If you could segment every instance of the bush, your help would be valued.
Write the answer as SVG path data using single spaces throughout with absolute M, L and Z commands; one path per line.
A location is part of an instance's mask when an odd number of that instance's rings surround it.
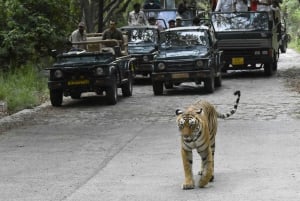
M 0 78 L 0 100 L 4 100 L 7 104 L 9 114 L 10 113 L 16 112 L 20 110 L 28 108 L 32 108 L 35 106 L 39 105 L 46 100 L 48 95 L 47 86 L 47 80 L 37 69 L 37 68 L 30 65 L 26 65 L 21 68 L 7 72 L 1 73 Z

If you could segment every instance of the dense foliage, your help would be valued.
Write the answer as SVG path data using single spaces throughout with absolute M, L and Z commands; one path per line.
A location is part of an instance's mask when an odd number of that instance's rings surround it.
M 28 61 L 36 61 L 41 57 L 48 54 L 50 50 L 58 46 L 61 46 L 62 42 L 66 40 L 66 37 L 70 30 L 68 23 L 72 18 L 72 12 L 70 9 L 70 1 L 64 0 L 13 0 L 15 1 L 2 0 L 0 3 L 0 7 L 2 11 L 0 15 L 1 28 L 0 37 L 0 59 L 2 66 L 0 67 L 8 67 L 12 68 L 20 66 Z
M 294 47 L 299 50 L 300 48 L 300 30 L 299 26 L 300 18 L 300 1 L 296 0 L 284 0 L 282 5 L 281 8 L 283 12 L 287 19 L 287 25 L 288 31 L 291 36 L 293 44 L 293 48 Z

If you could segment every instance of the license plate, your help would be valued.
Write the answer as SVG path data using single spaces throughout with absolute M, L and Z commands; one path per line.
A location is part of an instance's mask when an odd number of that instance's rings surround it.
M 76 85 L 85 85 L 89 84 L 89 80 L 72 80 L 68 81 L 68 83 L 69 86 Z
M 187 73 L 179 73 L 175 74 L 172 74 L 172 78 L 189 78 L 189 74 Z
M 235 57 L 237 58 L 232 58 L 232 65 L 243 65 L 244 63 L 244 58 L 242 57 Z

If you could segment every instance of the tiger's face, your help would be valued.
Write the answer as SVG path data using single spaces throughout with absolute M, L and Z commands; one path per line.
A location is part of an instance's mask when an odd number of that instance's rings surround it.
M 195 136 L 197 136 L 201 129 L 200 119 L 196 117 L 198 116 L 197 115 L 201 114 L 202 110 L 200 110 L 195 113 L 184 113 L 180 110 L 176 110 L 177 120 L 177 124 L 182 137 L 185 140 L 191 141 Z

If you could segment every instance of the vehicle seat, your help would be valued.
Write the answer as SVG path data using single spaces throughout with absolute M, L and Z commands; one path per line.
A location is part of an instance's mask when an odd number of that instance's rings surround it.
M 103 47 L 101 50 L 101 52 L 109 52 L 113 54 L 114 55 L 116 55 L 114 48 L 110 47 Z
M 121 47 L 119 46 L 114 46 L 113 48 L 116 56 L 118 57 L 122 56 L 121 49 Z

